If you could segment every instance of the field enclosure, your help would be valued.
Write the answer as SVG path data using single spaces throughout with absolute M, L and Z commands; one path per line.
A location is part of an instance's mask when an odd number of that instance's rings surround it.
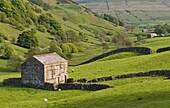
M 170 1 L 166 0 L 73 0 L 76 1 L 78 3 L 91 9 L 95 12 L 100 13 L 107 13 L 111 14 L 124 21 L 128 24 L 136 24 L 134 25 L 143 24 L 148 24 L 148 22 L 151 24 L 157 24 L 166 23 L 170 23 Z

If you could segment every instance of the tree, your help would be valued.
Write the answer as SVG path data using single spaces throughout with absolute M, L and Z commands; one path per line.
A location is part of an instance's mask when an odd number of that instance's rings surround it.
M 35 48 L 30 48 L 26 54 L 25 55 L 27 59 L 33 56 L 34 55 L 42 54 L 41 53 L 41 51 L 39 47 L 33 47 Z
M 62 43 L 60 46 L 64 54 L 67 55 L 71 54 L 71 50 L 68 44 L 66 44 Z
M 108 44 L 105 42 L 102 43 L 102 48 L 106 50 L 109 48 Z
M 12 55 L 7 63 L 7 67 L 13 71 L 20 71 L 21 67 L 22 61 L 20 57 L 16 55 Z
M 160 25 L 155 27 L 155 32 L 158 34 L 163 34 L 170 33 L 170 26 L 167 24 L 163 25 L 162 26 Z
M 3 44 L 2 46 L 1 44 L 0 51 L 0 52 L 5 59 L 9 59 L 15 52 L 15 51 L 11 45 L 9 44 Z
M 57 44 L 58 43 L 54 40 L 52 40 L 50 44 L 49 52 L 50 51 L 51 52 L 55 52 L 60 55 L 62 56 L 63 55 L 62 50 Z
M 128 34 L 118 32 L 113 38 L 112 41 L 113 43 L 124 47 L 129 47 L 133 45 L 133 41 L 126 35 Z
M 6 16 L 12 16 L 12 8 L 10 3 L 6 0 L 1 0 L 0 3 L 0 11 L 4 12 L 4 13 L 8 15 Z
M 18 45 L 23 47 L 28 48 L 37 47 L 38 45 L 38 41 L 36 35 L 35 37 L 35 33 L 32 29 L 32 31 L 24 31 L 21 35 L 20 33 L 18 39 L 17 43 Z
M 69 52 L 73 53 L 77 53 L 78 51 L 78 50 L 77 46 L 73 43 L 67 43 L 67 44 L 70 48 L 71 51 Z
M 72 30 L 69 30 L 65 32 L 66 36 L 67 43 L 68 42 L 78 42 L 80 39 L 78 35 L 76 34 L 77 33 Z
M 0 22 L 5 22 L 7 17 L 5 13 L 4 12 L 0 12 Z

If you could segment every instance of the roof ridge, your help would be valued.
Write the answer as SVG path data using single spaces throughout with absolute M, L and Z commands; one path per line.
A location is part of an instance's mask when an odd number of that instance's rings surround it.
M 67 60 L 66 60 L 56 53 L 47 53 L 49 54 L 35 55 L 33 57 L 43 64 L 52 64 L 62 62 L 67 62 Z

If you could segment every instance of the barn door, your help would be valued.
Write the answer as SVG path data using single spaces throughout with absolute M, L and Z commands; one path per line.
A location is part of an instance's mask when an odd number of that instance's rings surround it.
M 67 75 L 65 75 L 65 84 L 67 81 Z

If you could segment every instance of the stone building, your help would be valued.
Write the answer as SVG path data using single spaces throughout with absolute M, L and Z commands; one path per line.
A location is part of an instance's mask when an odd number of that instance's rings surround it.
M 56 84 L 56 85 L 60 83 L 65 83 L 68 77 L 68 64 L 67 60 L 66 60 L 58 55 L 59 54 L 53 53 L 49 53 L 51 54 L 36 55 L 26 60 L 22 65 L 21 72 L 21 76 L 22 84 L 27 85 L 40 86 L 44 86 L 45 83 Z
M 156 37 L 159 36 L 155 33 L 150 33 L 150 35 L 149 33 L 147 37 L 150 38 Z

